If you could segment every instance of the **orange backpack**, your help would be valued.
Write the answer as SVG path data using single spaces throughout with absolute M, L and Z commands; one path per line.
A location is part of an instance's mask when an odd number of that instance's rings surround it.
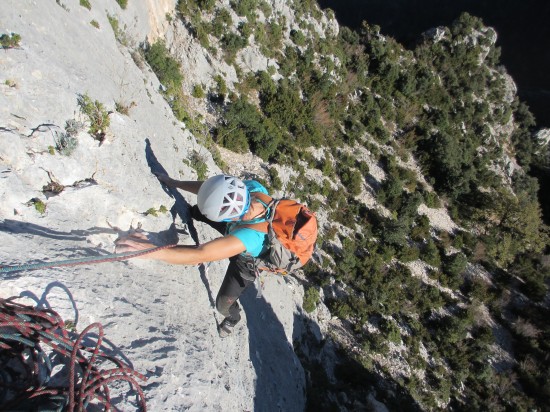
M 317 217 L 304 205 L 289 199 L 275 199 L 262 193 L 255 192 L 254 195 L 262 202 L 271 213 L 266 221 L 243 226 L 268 234 L 269 249 L 266 257 L 260 257 L 261 262 L 265 267 L 259 267 L 259 269 L 280 273 L 285 275 L 303 266 L 309 261 L 313 254 L 318 233 Z

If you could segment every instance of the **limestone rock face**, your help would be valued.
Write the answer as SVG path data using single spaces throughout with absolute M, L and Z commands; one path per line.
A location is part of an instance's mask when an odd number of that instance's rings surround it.
M 195 196 L 166 190 L 151 171 L 165 171 L 175 178 L 194 180 L 198 174 L 184 162 L 195 149 L 203 153 L 209 174 L 221 173 L 206 150 L 174 116 L 159 90 L 160 83 L 145 63 L 138 66 L 131 54 L 141 41 L 173 36 L 173 47 L 188 69 L 184 74 L 193 83 L 207 80 L 188 73 L 211 72 L 207 54 L 180 37 L 176 22 L 169 23 L 165 13 L 173 13 L 175 0 L 129 1 L 125 11 L 113 0 L 93 0 L 90 10 L 71 0 L 47 1 L 5 0 L 0 8 L 0 27 L 21 35 L 21 47 L 0 52 L 0 264 L 10 266 L 33 262 L 53 261 L 113 253 L 116 236 L 140 225 L 155 243 L 202 244 L 220 235 L 204 224 L 190 222 L 186 206 L 195 202 Z M 223 341 L 218 336 L 216 321 L 220 321 L 213 305 L 228 262 L 224 261 L 204 266 L 173 266 L 141 258 L 123 263 L 111 263 L 2 274 L 0 297 L 27 296 L 22 303 L 46 302 L 65 319 L 75 319 L 74 303 L 78 311 L 78 332 L 93 322 L 103 323 L 108 341 L 130 361 L 135 369 L 149 377 L 144 387 L 149 411 L 268 410 L 273 404 L 286 411 L 301 411 L 305 406 L 305 375 L 292 347 L 294 324 L 303 291 L 300 285 L 290 285 L 279 278 L 267 277 L 262 298 L 258 300 L 252 287 L 241 300 L 243 320 L 231 337 Z M 84 95 L 101 104 L 111 122 L 100 142 L 88 132 L 91 122 L 77 101 Z M 126 37 L 123 44 L 115 39 L 108 17 L 115 18 Z M 71 153 L 62 154 L 61 140 L 70 137 L 77 143 Z M 70 124 L 82 124 L 74 131 Z M 62 190 L 52 193 L 53 186 Z
M 147 36 L 148 40 L 152 43 L 158 39 L 163 37 L 167 30 L 169 21 L 168 23 L 167 15 L 173 15 L 177 0 L 147 0 L 146 2 L 148 19 L 142 19 L 149 23 L 149 32 Z M 139 7 L 139 2 L 134 6 Z M 129 6 L 133 6 L 132 2 L 130 2 Z

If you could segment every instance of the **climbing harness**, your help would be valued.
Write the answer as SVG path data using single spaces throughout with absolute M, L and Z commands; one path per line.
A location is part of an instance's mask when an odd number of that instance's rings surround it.
M 127 252 L 116 254 L 111 254 L 78 258 L 52 262 L 47 262 L 32 264 L 27 264 L 15 266 L 6 266 L 0 267 L 0 274 L 19 271 L 33 270 L 45 268 L 68 266 L 72 266 L 90 264 L 119 261 L 125 260 L 141 256 L 158 251 L 159 250 L 175 247 L 177 244 L 170 244 L 156 247 L 140 251 Z
M 97 406 L 103 405 L 106 411 L 115 410 L 109 385 L 116 381 L 126 381 L 136 393 L 141 410 L 146 411 L 145 395 L 136 380 L 146 381 L 146 377 L 132 369 L 128 364 L 117 358 L 107 355 L 101 350 L 104 334 L 102 325 L 98 323 L 89 324 L 73 341 L 62 318 L 54 310 L 34 308 L 13 302 L 14 298 L 0 300 L 0 410 L 66 411 L 73 412 L 86 411 L 88 406 L 97 411 Z M 83 344 L 84 338 L 95 338 L 95 347 L 88 347 Z M 106 361 L 112 362 L 116 367 L 109 369 L 105 369 Z M 43 344 L 51 348 L 46 353 Z M 68 375 L 60 372 L 68 368 Z M 97 333 L 91 333 L 92 329 L 97 329 Z

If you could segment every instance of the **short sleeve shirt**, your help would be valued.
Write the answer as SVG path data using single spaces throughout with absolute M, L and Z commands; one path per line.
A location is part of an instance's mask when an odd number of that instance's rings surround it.
M 240 225 L 248 224 L 248 222 L 235 222 L 228 225 L 227 233 L 238 238 L 244 245 L 246 249 L 244 253 L 254 257 L 258 257 L 267 250 L 267 234 L 255 230 L 250 228 L 239 228 Z M 251 180 L 245 180 L 244 182 L 250 193 L 258 192 L 268 194 L 267 189 L 257 181 Z M 259 222 L 264 220 L 260 220 Z

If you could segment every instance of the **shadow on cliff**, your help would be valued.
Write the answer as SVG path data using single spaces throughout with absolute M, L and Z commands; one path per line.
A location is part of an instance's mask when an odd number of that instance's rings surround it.
M 0 220 L 0 231 L 15 234 L 26 234 L 59 240 L 76 241 L 86 241 L 86 237 L 93 234 L 107 233 L 110 234 L 117 234 L 116 230 L 112 228 L 94 227 L 87 229 L 78 229 L 67 232 L 50 229 L 36 224 L 9 219 Z
M 125 232 L 115 227 L 93 227 L 86 229 L 75 229 L 68 231 L 55 230 L 39 225 L 27 222 L 22 222 L 10 219 L 0 220 L 0 231 L 12 235 L 26 235 L 26 237 L 39 237 L 53 240 L 59 246 L 59 250 L 54 254 L 56 260 L 47 258 L 43 259 L 31 258 L 23 262 L 19 260 L 17 256 L 1 257 L 0 266 L 10 266 L 29 265 L 45 263 L 52 264 L 59 263 L 59 260 L 90 257 L 110 257 L 112 252 L 112 247 L 96 246 L 91 247 L 87 241 L 89 236 L 99 234 L 109 234 L 116 235 Z M 173 223 L 168 229 L 157 233 L 153 233 L 154 243 L 159 244 L 171 244 L 177 242 L 177 236 Z M 0 273 L 1 279 L 10 279 L 20 277 L 21 273 L 30 270 L 22 266 L 8 272 Z M 62 242 L 68 242 L 71 246 L 63 247 Z M 121 261 L 120 264 L 127 264 L 127 261 Z M 78 242 L 82 242 L 82 246 L 78 246 Z
M 81 229 L 66 231 L 59 231 L 35 224 L 8 219 L 0 220 L 0 231 L 12 235 L 23 235 L 26 237 L 40 237 L 48 239 L 58 242 L 70 242 L 72 246 L 62 248 L 63 252 L 55 255 L 58 257 L 61 255 L 65 258 L 69 258 L 89 256 L 99 256 L 111 253 L 112 252 L 99 247 L 90 247 L 86 241 L 88 236 L 96 234 L 117 234 L 117 229 L 106 227 L 94 227 L 87 229 Z M 44 260 L 40 259 L 32 258 L 24 262 L 20 261 L 18 256 L 4 256 L 0 262 L 0 266 L 14 266 L 31 264 L 48 263 L 49 259 Z M 21 272 L 27 270 L 23 268 L 17 271 L 2 273 L 0 275 L 0 279 L 11 279 L 21 276 Z M 76 247 L 74 242 L 82 242 L 87 246 Z
M 194 226 L 190 211 L 190 205 L 176 188 L 171 188 L 167 186 L 159 180 L 159 183 L 167 195 L 174 199 L 174 203 L 170 210 L 174 224 L 170 227 L 175 229 L 176 225 L 176 218 L 179 217 L 189 230 L 189 234 L 192 238 L 195 244 L 199 244 L 199 240 L 196 228 Z M 154 153 L 149 139 L 145 139 L 145 151 L 146 159 L 152 173 L 156 175 L 159 173 L 170 175 L 161 164 L 156 157 Z M 207 278 L 207 268 L 203 263 L 199 267 L 200 277 L 207 291 L 211 307 L 215 307 L 215 304 L 209 282 Z M 184 231 L 178 231 L 178 233 L 188 234 Z
M 340 348 L 330 339 L 324 339 L 318 324 L 300 312 L 295 314 L 294 320 L 293 339 L 294 351 L 298 357 L 305 372 L 306 380 L 306 404 L 304 410 L 308 412 L 327 411 L 360 411 L 381 410 L 415 412 L 422 410 L 418 404 L 402 386 L 394 380 L 366 368 L 351 355 Z
M 305 379 L 304 372 L 299 360 L 287 339 L 283 326 L 274 312 L 270 303 L 266 301 L 264 297 L 256 298 L 256 288 L 250 287 L 241 296 L 240 301 L 246 314 L 246 320 L 249 331 L 249 341 L 250 359 L 255 369 L 257 377 L 253 411 L 258 412 L 271 412 L 275 411 L 294 412 L 302 412 L 305 407 Z

